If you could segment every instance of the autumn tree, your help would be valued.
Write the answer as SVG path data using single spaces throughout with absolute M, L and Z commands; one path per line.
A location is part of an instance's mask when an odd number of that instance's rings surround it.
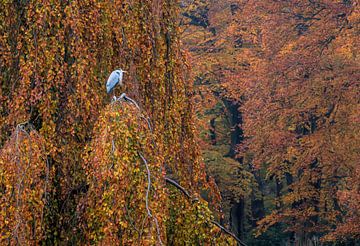
M 214 222 L 207 203 L 200 198 L 200 191 L 213 189 L 207 182 L 197 143 L 192 96 L 192 83 L 189 77 L 185 54 L 181 51 L 178 30 L 178 1 L 119 1 L 105 2 L 93 0 L 79 1 L 37 1 L 15 2 L 6 0 L 1 2 L 1 122 L 2 163 L 1 170 L 1 201 L 7 201 L 11 187 L 16 187 L 19 177 L 16 173 L 9 176 L 6 172 L 15 172 L 16 161 L 8 163 L 9 154 L 17 148 L 18 140 L 9 139 L 10 133 L 16 134 L 18 123 L 26 122 L 39 137 L 30 142 L 24 138 L 23 153 L 28 148 L 39 149 L 26 155 L 21 165 L 31 165 L 33 176 L 27 174 L 24 191 L 35 190 L 36 210 L 22 215 L 22 221 L 35 224 L 37 233 L 27 231 L 22 234 L 21 242 L 36 244 L 41 240 L 51 244 L 57 242 L 78 243 L 137 242 L 141 244 L 182 243 L 211 243 L 216 236 L 219 242 L 233 243 L 232 239 L 226 239 Z M 118 66 L 129 72 L 125 80 L 127 94 L 137 102 L 141 111 L 119 102 L 111 104 L 105 93 L 104 82 L 111 71 Z M 13 205 L 14 212 L 8 227 L 13 228 L 18 221 L 13 215 L 32 208 Z M 192 197 L 185 197 L 177 186 L 166 187 L 165 174 Z M 39 189 L 49 181 L 50 190 L 45 203 L 42 196 L 46 189 Z M 5 231 L 6 240 L 17 240 Z M 20 132 L 32 139 L 35 133 Z M 50 168 L 52 176 L 46 177 L 46 168 Z M 37 221 L 44 214 L 44 220 Z M 20 199 L 31 199 L 25 196 Z M 44 207 L 46 212 L 40 213 Z
M 359 156 L 359 130 L 358 126 L 359 90 L 358 41 L 358 22 L 359 14 L 358 1 L 209 1 L 204 5 L 200 0 L 198 12 L 190 11 L 189 19 L 184 34 L 184 38 L 193 58 L 192 62 L 197 72 L 196 84 L 200 90 L 198 100 L 208 112 L 215 111 L 219 102 L 228 101 L 239 108 L 230 111 L 229 119 L 239 114 L 241 119 L 234 127 L 234 133 L 239 125 L 242 131 L 237 132 L 239 142 L 236 159 L 253 174 L 260 192 L 260 196 L 252 194 L 252 198 L 244 198 L 256 207 L 251 207 L 252 219 L 258 220 L 265 214 L 265 208 L 273 212 L 262 221 L 258 228 L 261 232 L 268 231 L 277 226 L 277 232 L 270 240 L 277 240 L 283 227 L 291 233 L 283 236 L 290 237 L 304 243 L 313 236 L 319 237 L 334 230 L 338 226 L 338 238 L 348 236 L 350 240 L 356 237 L 357 220 L 354 206 L 358 191 L 353 187 Z M 209 141 L 213 143 L 213 136 L 220 133 L 215 130 L 217 119 L 204 117 L 208 121 Z M 193 23 L 200 15 L 207 19 L 207 26 L 197 26 Z M 206 16 L 201 14 L 205 8 Z M 251 230 L 242 232 L 249 234 Z M 349 198 L 345 203 L 344 197 Z M 244 186 L 241 181 L 239 187 Z M 246 217 L 242 217 L 243 224 Z
M 351 176 L 357 164 L 359 143 L 359 130 L 356 123 L 356 111 L 358 107 L 358 71 L 354 31 L 358 26 L 358 15 L 355 3 L 324 1 L 308 2 L 296 1 L 291 3 L 279 2 L 249 4 L 244 13 L 259 16 L 251 22 L 260 26 L 259 34 L 261 38 L 261 62 L 254 65 L 255 69 L 251 79 L 241 84 L 245 98 L 242 108 L 246 141 L 240 148 L 241 153 L 251 153 L 251 163 L 267 170 L 267 177 L 276 180 L 279 191 L 276 201 L 276 209 L 260 223 L 260 231 L 278 222 L 286 223 L 288 231 L 295 232 L 296 240 L 304 242 L 314 235 L 320 236 L 331 231 L 340 221 L 342 210 L 336 197 L 338 190 L 342 190 L 347 177 Z M 238 80 L 244 81 L 243 77 Z
M 259 42 L 257 28 L 248 24 L 252 21 L 242 17 L 242 12 L 247 1 L 194 1 L 193 7 L 186 6 L 182 11 L 188 11 L 183 20 L 183 34 L 184 46 L 189 50 L 191 57 L 190 61 L 192 66 L 195 79 L 196 96 L 195 97 L 197 114 L 200 118 L 203 141 L 208 144 L 201 144 L 208 171 L 215 179 L 220 189 L 223 200 L 223 210 L 225 214 L 223 223 L 229 225 L 238 236 L 246 240 L 252 238 L 251 231 L 257 220 L 263 216 L 264 210 L 262 189 L 264 188 L 263 181 L 258 171 L 237 157 L 237 147 L 243 140 L 243 133 L 241 126 L 243 119 L 239 109 L 244 96 L 242 86 L 251 84 L 253 80 L 251 76 L 255 69 L 253 65 L 259 66 L 261 59 L 258 55 L 259 51 Z M 206 26 L 196 22 L 201 17 L 206 20 Z

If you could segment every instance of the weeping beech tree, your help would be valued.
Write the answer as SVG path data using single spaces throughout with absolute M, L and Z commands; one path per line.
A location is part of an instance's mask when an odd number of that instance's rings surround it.
M 25 124 L 19 124 L 16 129 L 8 141 L 1 150 L 0 155 L 0 232 L 0 244 L 36 244 L 37 241 L 44 239 L 44 221 L 45 209 L 48 191 L 50 190 L 49 181 L 50 172 L 44 149 L 44 139 L 35 130 L 30 128 Z
M 16 168 L 16 162 L 7 162 L 9 153 L 15 153 L 18 146 L 38 150 L 27 155 L 26 165 L 31 166 L 31 174 L 23 176 L 20 182 L 24 188 L 24 209 L 32 212 L 21 214 L 21 221 L 29 225 L 20 241 L 16 237 L 17 220 L 16 215 L 23 209 L 18 203 L 9 203 L 13 214 L 0 214 L 1 218 L 10 218 L 13 222 L 2 222 L 1 238 L 10 244 L 21 242 L 28 244 L 65 242 L 75 244 L 81 242 L 91 243 L 186 244 L 218 242 L 235 243 L 224 236 L 211 220 L 211 213 L 206 202 L 201 199 L 188 199 L 178 189 L 166 186 L 165 174 L 177 181 L 179 186 L 193 197 L 198 197 L 201 190 L 209 190 L 216 198 L 215 188 L 207 182 L 195 135 L 191 80 L 187 76 L 187 67 L 178 36 L 178 2 L 174 0 L 121 0 L 109 1 L 89 0 L 57 1 L 40 0 L 18 1 L 1 0 L 0 17 L 0 69 L 1 135 L 0 196 L 1 204 L 9 196 L 15 200 L 13 193 L 21 174 L 14 172 L 14 177 L 5 174 Z M 139 103 L 141 110 L 120 102 L 111 104 L 105 92 L 105 81 L 110 72 L 118 66 L 128 71 L 125 81 L 127 93 Z M 16 127 L 20 122 L 26 122 L 37 134 L 27 133 L 34 141 L 18 142 L 8 137 L 18 131 Z M 47 189 L 39 189 L 49 182 Z

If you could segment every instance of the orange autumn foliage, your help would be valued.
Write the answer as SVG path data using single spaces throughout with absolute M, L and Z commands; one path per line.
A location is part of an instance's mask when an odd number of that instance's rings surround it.
M 275 224 L 287 229 L 294 238 L 304 243 L 313 237 L 317 238 L 329 233 L 331 240 L 343 239 L 356 240 L 358 236 L 356 227 L 359 227 L 356 209 L 358 186 L 353 186 L 359 161 L 360 132 L 359 125 L 359 34 L 359 1 L 247 1 L 237 0 L 216 2 L 197 3 L 197 11 L 190 12 L 189 22 L 184 22 L 184 38 L 192 56 L 192 63 L 196 71 L 199 94 L 200 112 L 213 110 L 217 102 L 227 100 L 239 105 L 238 111 L 242 118 L 240 126 L 244 133 L 242 142 L 237 149 L 237 160 L 246 168 L 264 173 L 266 187 L 260 196 L 270 202 L 268 216 L 259 222 L 257 235 L 269 231 Z M 200 26 L 198 21 L 200 15 L 206 20 L 207 26 Z M 237 185 L 242 187 L 246 178 Z M 350 199 L 345 202 L 344 196 Z
M 1 151 L 0 158 L 0 232 L 0 243 L 12 245 L 21 243 L 34 244 L 39 240 L 44 239 L 45 233 L 44 233 L 46 210 L 46 206 L 48 201 L 48 195 L 51 188 L 50 178 L 53 174 L 48 162 L 45 151 L 45 144 L 44 139 L 33 129 L 25 124 L 17 125 L 15 132 L 5 144 Z
M 0 113 L 1 144 L 4 150 L 1 157 L 7 160 L 6 153 L 14 150 L 15 146 L 6 144 L 18 123 L 27 121 L 41 137 L 32 143 L 31 147 L 43 146 L 44 159 L 51 168 L 50 188 L 45 208 L 44 223 L 37 224 L 39 233 L 24 237 L 22 243 L 36 245 L 41 241 L 49 244 L 66 243 L 73 244 L 80 243 L 137 242 L 144 245 L 175 241 L 179 244 L 183 242 L 211 241 L 214 235 L 219 238 L 225 238 L 214 225 L 210 224 L 211 214 L 206 202 L 201 200 L 198 205 L 200 213 L 207 214 L 200 219 L 193 213 L 197 211 L 176 189 L 165 187 L 164 175 L 168 174 L 196 196 L 204 189 L 209 188 L 197 144 L 191 83 L 184 53 L 180 48 L 178 24 L 178 1 L 168 0 L 125 1 L 121 0 L 107 2 L 95 0 L 76 1 L 23 1 L 17 2 L 2 0 L 1 4 L 0 21 L 1 70 Z M 145 129 L 146 123 L 138 124 L 139 118 L 131 108 L 110 105 L 110 99 L 105 92 L 105 80 L 112 70 L 119 67 L 128 71 L 123 90 L 138 102 L 144 115 L 148 116 L 153 132 Z M 145 159 L 149 162 L 153 182 L 149 189 L 149 207 L 153 216 L 145 217 L 144 196 L 147 190 L 144 166 L 138 152 L 141 148 Z M 173 237 L 177 225 L 166 223 L 170 218 L 186 217 L 182 238 Z M 108 147 L 112 148 L 111 136 L 116 137 L 114 154 L 119 156 L 112 160 L 117 172 L 106 172 L 108 161 L 112 158 Z M 34 158 L 33 166 L 35 177 L 45 169 Z M 17 181 L 16 177 L 4 180 L 5 186 L 15 186 Z M 32 221 L 31 213 L 26 213 L 22 221 Z M 194 221 L 198 221 L 197 232 L 192 234 Z M 45 204 L 39 200 L 37 209 L 41 210 Z M 136 218 L 135 228 L 140 228 L 141 233 L 131 228 Z M 115 88 L 115 94 L 120 96 L 120 88 Z M 124 144 L 123 149 L 129 151 L 121 152 L 118 148 Z M 128 144 L 127 149 L 122 139 L 123 135 Z M 155 229 L 155 217 L 160 225 Z M 32 184 L 28 176 L 25 184 Z M 129 230 L 121 231 L 125 226 Z

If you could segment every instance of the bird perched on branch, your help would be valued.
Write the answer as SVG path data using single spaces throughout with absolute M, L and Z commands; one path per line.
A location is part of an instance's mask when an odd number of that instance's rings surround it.
M 106 86 L 107 92 L 108 94 L 111 93 L 117 84 L 120 84 L 120 86 L 123 86 L 122 80 L 123 78 L 123 73 L 125 73 L 127 72 L 121 69 L 117 69 L 119 70 L 114 70 L 110 75 L 107 81 Z

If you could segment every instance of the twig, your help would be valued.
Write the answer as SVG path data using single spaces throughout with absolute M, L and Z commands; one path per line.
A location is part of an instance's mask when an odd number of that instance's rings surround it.
M 240 240 L 237 236 L 227 229 L 219 224 L 219 223 L 213 220 L 210 222 L 218 227 L 227 234 L 234 238 L 238 243 L 239 244 L 243 246 L 248 246 Z
M 112 140 L 112 155 L 114 153 L 116 148 L 115 147 L 115 143 L 113 139 Z
M 124 98 L 132 103 L 140 110 L 140 108 L 136 102 L 136 101 L 132 99 L 129 97 L 128 98 L 125 94 Z
M 136 227 L 134 221 L 133 221 L 131 216 L 128 210 L 126 204 L 125 207 L 126 214 L 129 220 L 130 224 L 134 229 L 136 231 L 140 234 L 140 230 Z
M 143 119 L 146 121 L 146 122 L 151 133 L 153 133 L 153 131 L 149 118 L 142 115 L 142 116 L 139 117 Z
M 142 154 L 138 152 L 139 157 L 140 156 L 146 167 L 147 173 L 148 183 L 146 193 L 146 208 L 148 216 L 148 217 L 153 218 L 154 221 L 156 226 L 158 240 L 160 245 L 163 245 L 161 238 L 160 228 L 159 225 L 158 221 L 156 217 L 152 215 L 149 205 L 149 197 L 151 186 L 151 175 L 150 170 L 148 164 L 146 160 Z M 123 100 L 130 102 L 135 105 L 135 106 L 139 111 L 141 114 L 141 109 L 135 100 L 129 97 L 124 93 L 122 93 L 119 98 L 114 97 L 114 99 L 111 104 L 112 104 L 118 101 Z M 152 132 L 152 128 L 149 119 L 143 116 L 140 117 L 142 118 L 146 121 L 150 131 Z M 112 142 L 112 147 L 113 153 L 115 149 L 114 142 Z M 154 144 L 155 144 L 154 140 L 152 140 Z M 140 237 L 140 232 L 139 235 Z
M 147 161 L 146 160 L 141 153 L 138 153 L 141 158 L 143 161 L 146 167 L 147 173 L 148 183 L 146 193 L 146 206 L 147 212 L 149 217 L 152 217 L 151 211 L 150 211 L 148 202 L 149 194 L 151 186 L 151 180 L 150 171 L 148 167 Z
M 46 174 L 44 188 L 44 206 L 47 206 L 48 201 L 47 198 L 47 186 L 49 179 L 49 175 L 50 169 L 49 171 L 50 167 L 48 157 L 44 157 L 46 158 Z M 41 219 L 41 227 L 43 226 L 44 210 L 44 208 L 42 208 Z M 44 149 L 44 145 L 43 148 L 44 153 L 45 153 Z
M 115 163 L 114 159 L 114 155 L 116 148 L 115 143 L 113 138 L 112 140 L 112 147 L 111 154 L 112 154 L 111 158 L 112 162 L 109 168 L 107 169 L 109 170 L 113 168 Z

